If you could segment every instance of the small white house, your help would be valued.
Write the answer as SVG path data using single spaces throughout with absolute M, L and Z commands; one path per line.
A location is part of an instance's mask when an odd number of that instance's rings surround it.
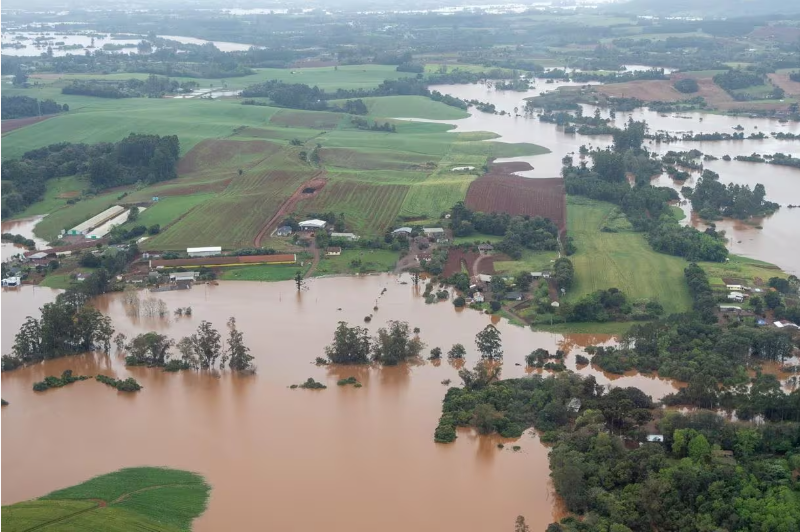
M 741 302 L 745 301 L 744 300 L 744 294 L 741 292 L 733 291 L 728 294 L 727 298 L 732 301 Z
M 20 285 L 21 283 L 21 278 L 19 277 L 7 277 L 9 278 L 2 279 L 1 284 L 2 282 L 2 287 L 16 287 Z
M 186 252 L 189 257 L 206 257 L 218 255 L 222 253 L 222 248 L 218 246 L 213 247 L 207 247 L 187 248 Z
M 326 255 L 329 256 L 340 256 L 342 251 L 342 247 L 328 247 L 326 250 Z
M 333 232 L 330 234 L 331 238 L 339 238 L 351 241 L 355 241 L 359 239 L 359 237 L 353 233 L 345 233 Z
M 299 223 L 299 227 L 304 231 L 313 231 L 325 229 L 327 222 L 323 220 L 315 219 L 306 220 Z
M 741 285 L 726 285 L 726 289 L 730 292 L 743 292 L 745 288 Z
M 664 436 L 659 434 L 651 434 L 646 437 L 647 442 L 656 443 L 663 443 L 664 441 Z
M 491 282 L 492 276 L 487 274 L 479 274 L 478 276 L 478 280 L 484 283 L 488 283 Z
M 283 237 L 290 236 L 293 232 L 291 227 L 289 226 L 281 226 L 276 229 L 275 234 L 275 235 L 279 237 Z

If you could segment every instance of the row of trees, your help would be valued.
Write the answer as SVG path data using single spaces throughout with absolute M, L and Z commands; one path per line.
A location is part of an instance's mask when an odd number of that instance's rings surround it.
M 244 343 L 243 334 L 237 327 L 235 318 L 231 317 L 227 322 L 228 338 L 223 343 L 221 335 L 210 322 L 203 320 L 194 334 L 183 338 L 176 343 L 167 336 L 154 332 L 150 332 L 138 335 L 125 345 L 125 337 L 120 337 L 116 340 L 118 347 L 123 346 L 127 352 L 126 365 L 133 366 L 164 367 L 169 370 L 186 369 L 224 369 L 226 365 L 233 371 L 254 372 L 255 368 L 250 350 Z M 176 346 L 181 358 L 174 358 L 170 350 Z
M 358 326 L 351 327 L 345 322 L 339 322 L 332 343 L 325 348 L 325 353 L 331 363 L 342 364 L 367 364 L 373 361 L 386 365 L 396 365 L 419 357 L 425 345 L 416 335 L 418 330 L 413 331 L 415 336 L 411 336 L 412 332 L 407 322 L 389 321 L 387 327 L 378 329 L 376 336 L 371 338 L 367 328 Z M 490 324 L 476 335 L 476 346 L 483 359 L 494 360 L 502 358 L 503 353 L 500 331 Z M 448 354 L 448 358 L 463 358 L 466 352 L 463 345 L 455 344 Z M 432 358 L 441 358 L 441 348 L 433 348 Z
M 2 101 L 0 105 L 2 119 L 9 119 L 40 116 L 44 115 L 55 114 L 69 111 L 69 106 L 66 104 L 59 104 L 51 99 L 43 100 L 26 96 L 12 96 L 2 95 Z
M 199 87 L 199 83 L 194 81 L 178 82 L 167 77 L 151 74 L 144 80 L 132 78 L 127 80 L 77 80 L 62 88 L 62 94 L 79 95 L 118 99 L 122 98 L 141 97 L 160 98 L 167 94 L 183 92 L 190 92 Z

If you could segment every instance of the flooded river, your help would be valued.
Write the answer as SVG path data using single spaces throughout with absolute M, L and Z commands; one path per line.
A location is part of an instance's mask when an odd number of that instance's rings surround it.
M 389 274 L 377 276 L 312 280 L 308 290 L 298 295 L 292 283 L 223 282 L 218 286 L 197 286 L 190 291 L 157 294 L 170 308 L 192 306 L 192 318 L 132 319 L 125 314 L 119 293 L 101 297 L 97 304 L 127 336 L 154 329 L 177 339 L 192 332 L 204 318 L 223 331 L 228 316 L 235 316 L 256 359 L 258 374 L 252 377 L 214 376 L 192 372 L 172 374 L 145 368 L 126 369 L 120 355 L 87 355 L 57 360 L 2 375 L 2 395 L 11 405 L 2 409 L 3 440 L 4 460 L 2 502 L 6 504 L 42 495 L 100 473 L 135 465 L 162 465 L 199 471 L 214 487 L 207 512 L 197 522 L 196 530 L 393 530 L 511 531 L 516 515 L 524 515 L 533 530 L 543 530 L 560 512 L 550 485 L 547 450 L 531 430 L 518 441 L 523 450 L 497 449 L 500 439 L 462 431 L 454 445 L 437 445 L 432 441 L 446 387 L 440 383 L 447 378 L 458 384 L 457 370 L 445 360 L 393 367 L 316 367 L 312 362 L 330 341 L 338 320 L 363 325 L 363 317 L 379 307 L 370 326 L 372 333 L 389 319 L 404 320 L 418 328 L 428 350 L 461 342 L 469 349 L 467 364 L 475 363 L 474 337 L 491 319 L 472 310 L 457 311 L 450 303 L 427 305 L 414 287 Z M 503 376 L 524 376 L 524 356 L 538 347 L 568 350 L 567 365 L 574 368 L 574 356 L 582 346 L 612 341 L 608 335 L 558 335 L 533 331 L 499 322 L 505 353 Z M 29 286 L 3 292 L 2 351 L 8 352 L 23 318 L 54 298 L 57 291 Z M 79 374 L 134 377 L 145 387 L 137 394 L 123 394 L 94 381 L 79 382 L 60 389 L 34 394 L 31 383 L 69 368 Z M 669 381 L 647 376 L 610 377 L 589 367 L 581 370 L 616 386 L 637 386 L 657 398 L 676 389 Z M 287 387 L 311 377 L 328 385 L 327 391 L 291 390 Z M 336 387 L 337 379 L 356 375 L 364 388 Z
M 2 222 L 2 228 L 0 232 L 5 233 L 18 234 L 35 241 L 37 249 L 43 249 L 47 247 L 47 242 L 34 236 L 33 231 L 34 227 L 44 216 L 34 216 L 34 217 L 5 221 Z M 26 247 L 11 243 L 2 242 L 2 261 L 6 261 L 15 255 L 29 251 Z
M 772 216 L 746 224 L 732 220 L 717 222 L 718 228 L 726 230 L 730 238 L 729 248 L 731 252 L 777 264 L 787 272 L 800 274 L 800 246 L 785 245 L 797 239 L 797 229 L 800 225 L 800 209 L 788 209 L 787 204 L 800 205 L 800 170 L 784 166 L 721 160 L 722 156 L 783 153 L 800 158 L 800 140 L 778 140 L 770 137 L 763 140 L 746 140 L 703 142 L 678 142 L 666 144 L 649 143 L 647 148 L 662 154 L 669 150 L 680 151 L 695 149 L 719 157 L 718 161 L 703 162 L 704 167 L 719 173 L 721 182 L 754 185 L 761 182 L 765 185 L 768 199 L 779 203 L 784 207 Z M 513 116 L 515 107 L 521 115 L 526 98 L 553 91 L 558 87 L 583 85 L 567 82 L 547 84 L 542 80 L 536 80 L 534 89 L 525 92 L 499 91 L 481 84 L 467 85 L 439 85 L 430 88 L 467 100 L 475 99 L 494 103 L 498 111 L 510 113 L 506 116 L 482 113 L 473 109 L 469 118 L 445 122 L 455 124 L 457 132 L 488 131 L 498 134 L 504 142 L 529 142 L 547 147 L 552 153 L 497 161 L 528 161 L 535 169 L 520 174 L 531 178 L 560 176 L 563 156 L 569 153 L 577 154 L 581 145 L 603 147 L 611 145 L 611 136 L 585 136 L 565 133 L 557 125 L 538 121 L 537 117 Z M 622 128 L 629 118 L 646 121 L 651 132 L 666 131 L 675 134 L 686 132 L 699 133 L 734 133 L 737 126 L 742 126 L 744 134 L 780 132 L 800 134 L 800 123 L 792 122 L 783 124 L 776 120 L 727 116 L 703 113 L 671 113 L 666 116 L 643 108 L 628 113 L 618 112 L 613 123 Z M 683 184 L 674 182 L 665 174 L 654 183 L 679 189 Z M 583 114 L 592 115 L 596 108 L 586 105 Z M 686 223 L 693 223 L 698 227 L 704 227 L 698 220 L 688 217 Z M 698 174 L 693 174 L 693 178 L 684 184 L 692 187 Z M 608 109 L 601 109 L 601 115 L 608 118 Z

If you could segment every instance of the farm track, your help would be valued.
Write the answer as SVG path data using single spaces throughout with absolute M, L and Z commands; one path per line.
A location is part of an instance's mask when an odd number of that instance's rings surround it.
M 254 247 L 260 247 L 262 240 L 280 219 L 291 213 L 294 209 L 298 201 L 303 198 L 303 190 L 307 188 L 316 188 L 315 195 L 327 184 L 326 170 L 322 169 L 317 172 L 313 177 L 298 187 L 296 191 L 286 200 L 281 205 L 273 216 L 269 219 L 256 236 L 254 240 Z
M 37 530 L 41 530 L 52 525 L 66 521 L 82 514 L 98 510 L 109 506 L 109 504 L 117 504 L 121 502 L 135 494 L 156 489 L 171 487 L 190 487 L 198 485 L 193 483 L 173 483 L 147 487 L 127 493 L 125 493 L 110 503 L 102 499 L 95 498 L 85 499 L 53 499 L 56 500 L 71 500 L 78 501 L 82 500 L 94 502 L 97 506 L 84 509 L 34 526 L 23 530 L 20 532 L 31 532 Z

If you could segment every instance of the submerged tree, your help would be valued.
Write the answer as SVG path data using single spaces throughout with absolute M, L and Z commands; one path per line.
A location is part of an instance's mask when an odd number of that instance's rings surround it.
M 458 373 L 464 384 L 465 388 L 475 390 L 483 388 L 492 382 L 499 379 L 502 367 L 498 364 L 488 361 L 482 360 L 477 362 L 473 369 L 462 368 Z
M 500 332 L 494 325 L 489 324 L 480 332 L 476 336 L 476 345 L 482 356 L 489 359 L 502 358 L 503 352 L 501 346 Z
M 361 327 L 349 327 L 347 322 L 340 322 L 334 334 L 334 339 L 331 345 L 325 347 L 325 352 L 331 362 L 339 364 L 365 364 L 369 362 L 369 356 L 371 345 L 368 329 Z
M 182 360 L 192 367 L 198 367 L 202 369 L 214 369 L 217 360 L 222 354 L 221 334 L 215 329 L 211 323 L 203 320 L 198 327 L 197 332 L 188 337 L 185 337 L 178 342 L 178 348 L 182 356 Z M 224 360 L 221 365 L 224 366 Z
M 250 353 L 250 349 L 243 343 L 243 334 L 237 329 L 235 317 L 231 317 L 227 324 L 229 331 L 229 336 L 227 342 L 227 350 L 228 364 L 230 369 L 238 371 L 251 371 L 255 369 L 252 361 L 254 358 Z
M 169 350 L 174 345 L 174 341 L 164 335 L 154 332 L 149 332 L 135 336 L 126 347 L 129 354 L 126 358 L 126 365 L 133 365 L 164 366 L 167 362 L 170 356 Z
M 294 278 L 295 283 L 297 287 L 297 291 L 300 292 L 305 283 L 303 276 L 300 270 L 298 270 Z
M 466 350 L 462 343 L 455 343 L 448 352 L 447 355 L 449 359 L 463 359 L 466 353 Z
M 394 365 L 412 358 L 418 357 L 425 345 L 416 337 L 411 337 L 408 322 L 390 321 L 387 328 L 379 328 L 373 343 L 373 356 L 375 360 L 385 365 Z

